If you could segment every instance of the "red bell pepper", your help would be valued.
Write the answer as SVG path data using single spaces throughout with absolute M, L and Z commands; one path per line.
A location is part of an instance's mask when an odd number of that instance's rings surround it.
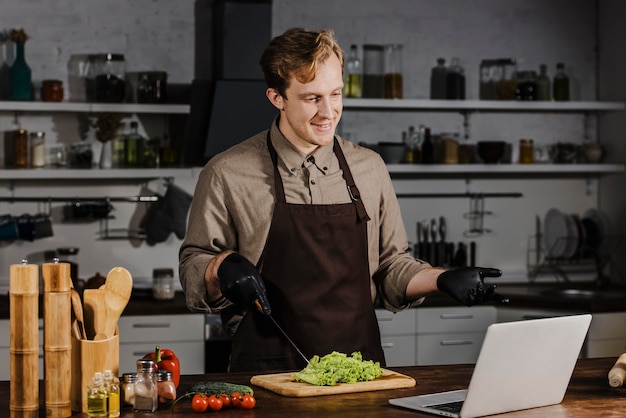
M 154 360 L 156 364 L 156 368 L 159 370 L 168 370 L 172 372 L 172 378 L 175 385 L 177 389 L 180 381 L 180 364 L 179 360 L 172 350 L 168 349 L 162 349 L 157 345 L 154 352 L 146 354 L 143 359 L 150 359 Z

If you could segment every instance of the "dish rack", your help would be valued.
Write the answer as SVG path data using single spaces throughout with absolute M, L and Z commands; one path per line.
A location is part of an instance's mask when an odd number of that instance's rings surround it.
M 528 237 L 527 254 L 526 262 L 528 279 L 533 283 L 541 274 L 553 274 L 558 281 L 569 282 L 570 276 L 576 274 L 595 273 L 595 280 L 600 287 L 608 285 L 609 279 L 605 272 L 607 265 L 613 267 L 611 255 L 621 242 L 623 237 L 619 235 L 606 235 L 601 246 L 594 248 L 584 245 L 579 247 L 571 257 L 551 257 L 555 248 L 564 244 L 569 244 L 578 238 L 572 237 L 561 237 L 555 240 L 551 248 L 544 248 L 543 243 L 543 236 L 540 232 Z M 612 268 L 610 273 L 615 274 L 616 270 Z

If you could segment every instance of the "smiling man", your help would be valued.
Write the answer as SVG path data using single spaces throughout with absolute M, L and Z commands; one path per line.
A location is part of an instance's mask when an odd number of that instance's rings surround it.
M 266 96 L 279 112 L 270 128 L 217 155 L 206 164 L 199 177 L 190 211 L 187 235 L 180 249 L 180 278 L 189 308 L 194 311 L 221 312 L 223 320 L 233 337 L 230 371 L 292 370 L 302 368 L 306 363 L 268 317 L 270 313 L 307 358 L 337 351 L 348 354 L 359 350 L 364 358 L 385 364 L 374 306 L 396 312 L 419 304 L 424 297 L 440 288 L 462 303 L 473 304 L 491 298 L 493 286 L 483 286 L 483 277 L 500 275 L 498 270 L 474 268 L 446 271 L 411 257 L 398 202 L 385 164 L 378 154 L 341 138 L 335 134 L 342 112 L 343 68 L 344 53 L 329 30 L 314 32 L 296 27 L 273 39 L 264 52 L 260 62 L 268 86 Z

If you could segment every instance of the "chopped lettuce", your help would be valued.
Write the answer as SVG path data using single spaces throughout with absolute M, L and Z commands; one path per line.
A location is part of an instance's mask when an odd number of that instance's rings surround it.
M 370 360 L 363 360 L 361 352 L 354 352 L 350 357 L 345 354 L 335 351 L 322 357 L 315 355 L 304 369 L 293 375 L 294 379 L 299 382 L 305 382 L 313 385 L 322 386 L 331 386 L 341 383 L 355 383 L 361 381 L 370 381 L 382 376 L 383 372 L 379 362 L 374 362 Z

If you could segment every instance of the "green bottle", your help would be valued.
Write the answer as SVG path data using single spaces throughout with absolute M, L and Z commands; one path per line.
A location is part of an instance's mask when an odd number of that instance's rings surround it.
M 554 101 L 570 101 L 570 91 L 569 78 L 565 72 L 563 63 L 557 63 L 557 72 L 554 77 L 553 82 L 553 97 Z

